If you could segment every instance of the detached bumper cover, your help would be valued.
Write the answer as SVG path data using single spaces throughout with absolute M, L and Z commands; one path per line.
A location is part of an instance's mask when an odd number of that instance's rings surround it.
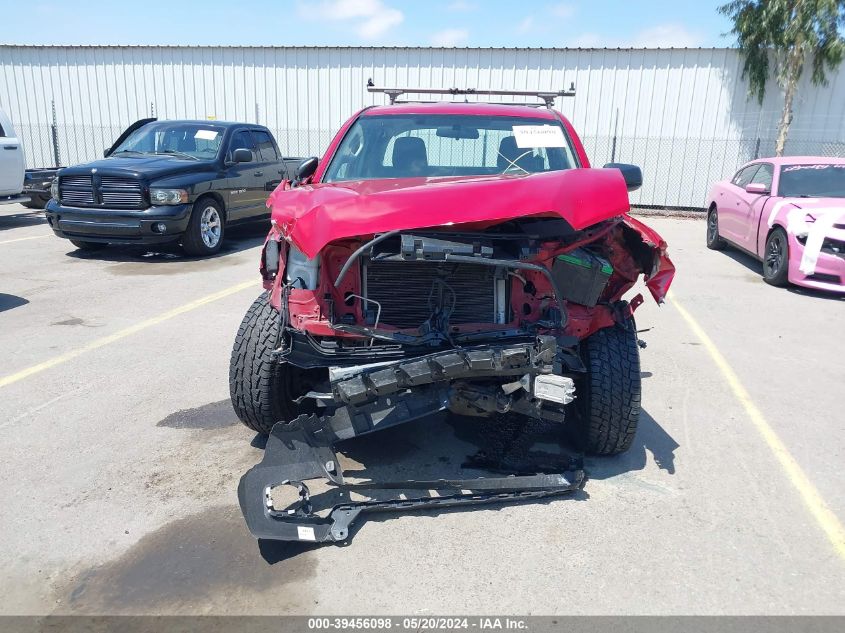
M 264 459 L 243 476 L 238 487 L 239 503 L 249 530 L 256 539 L 323 543 L 346 541 L 351 525 L 365 512 L 386 511 L 402 512 L 468 505 L 536 500 L 571 493 L 581 488 L 585 480 L 584 472 L 579 468 L 564 473 L 457 480 L 412 481 L 353 484 L 345 484 L 334 451 L 327 447 L 315 447 L 302 429 L 279 423 L 273 429 L 266 446 Z M 310 491 L 304 481 L 325 476 L 334 486 L 335 496 L 341 500 L 323 517 L 314 512 Z M 295 486 L 299 493 L 299 501 L 288 508 L 278 509 L 272 505 L 272 488 L 282 485 Z M 395 494 L 383 499 L 352 502 L 350 493 L 363 492 L 370 493 L 377 491 L 403 490 L 406 494 Z M 445 493 L 438 496 L 408 496 L 407 491 L 434 491 Z
M 258 539 L 329 542 L 346 540 L 350 524 L 364 511 L 403 511 L 459 505 L 535 499 L 572 492 L 583 486 L 584 474 L 578 463 L 563 473 L 460 480 L 416 481 L 346 484 L 332 446 L 339 441 L 394 426 L 456 406 L 491 412 L 517 411 L 530 416 L 539 416 L 543 401 L 533 398 L 536 382 L 553 389 L 556 379 L 567 381 L 552 374 L 558 350 L 555 337 L 540 337 L 530 342 L 449 350 L 356 371 L 342 372 L 331 381 L 332 393 L 312 393 L 307 396 L 323 404 L 322 414 L 302 415 L 288 423 L 276 423 L 268 440 L 262 462 L 248 471 L 241 479 L 238 491 L 240 505 L 250 531 Z M 326 516 L 315 514 L 310 491 L 304 481 L 321 477 L 330 481 L 335 502 Z M 282 510 L 273 505 L 273 488 L 285 485 L 297 487 L 299 502 Z M 499 378 L 509 381 L 506 390 L 483 392 L 464 380 Z M 403 490 L 404 494 L 351 502 L 350 493 L 364 491 Z M 436 496 L 417 496 L 416 490 L 443 493 Z

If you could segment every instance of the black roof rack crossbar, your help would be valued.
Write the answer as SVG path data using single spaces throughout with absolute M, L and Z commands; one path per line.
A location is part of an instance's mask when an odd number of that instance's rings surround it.
M 506 96 L 535 97 L 542 100 L 547 108 L 552 108 L 557 97 L 573 97 L 575 93 L 574 82 L 568 90 L 554 91 L 527 91 L 505 90 L 480 90 L 473 88 L 462 89 L 458 88 L 439 89 L 435 88 L 399 88 L 377 87 L 370 79 L 367 84 L 367 91 L 371 93 L 385 93 L 390 99 L 391 106 L 397 102 L 397 98 L 406 94 L 436 94 L 445 95 Z M 398 103 L 409 103 L 412 101 L 402 101 Z

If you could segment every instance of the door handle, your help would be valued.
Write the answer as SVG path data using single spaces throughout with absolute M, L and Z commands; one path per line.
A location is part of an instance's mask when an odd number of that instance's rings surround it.
M 5 145 L 4 148 L 4 150 L 17 150 L 18 148 L 18 146 L 14 145 Z
M 258 177 L 263 176 L 263 171 L 256 171 L 258 172 L 254 172 L 254 176 Z

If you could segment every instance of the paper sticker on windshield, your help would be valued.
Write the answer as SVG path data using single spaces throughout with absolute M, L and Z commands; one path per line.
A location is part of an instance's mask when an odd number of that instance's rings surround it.
M 565 140 L 561 126 L 547 125 L 527 126 L 513 126 L 513 132 L 516 142 L 518 148 L 538 148 L 565 147 Z
M 217 136 L 219 132 L 212 130 L 201 130 L 196 131 L 194 138 L 199 139 L 206 140 L 210 140 L 208 141 L 214 140 Z

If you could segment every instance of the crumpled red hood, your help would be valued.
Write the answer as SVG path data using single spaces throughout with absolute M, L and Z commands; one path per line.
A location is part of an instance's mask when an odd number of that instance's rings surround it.
M 459 224 L 473 224 L 480 228 L 518 217 L 536 215 L 557 215 L 579 230 L 628 211 L 629 203 L 625 182 L 619 170 L 590 168 L 558 171 L 519 176 L 510 175 L 464 178 L 431 178 L 387 179 L 306 185 L 291 189 L 281 184 L 270 197 L 267 205 L 272 208 L 272 218 L 284 236 L 309 258 L 315 257 L 324 246 L 339 239 L 371 235 L 382 232 Z

